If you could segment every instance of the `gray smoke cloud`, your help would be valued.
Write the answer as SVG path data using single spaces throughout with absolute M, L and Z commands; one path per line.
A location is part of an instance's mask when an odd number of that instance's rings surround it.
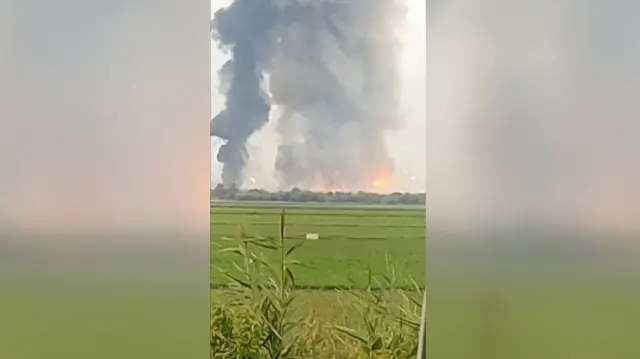
M 242 183 L 242 170 L 246 162 L 245 145 L 250 136 L 267 122 L 272 104 L 280 142 L 275 163 L 275 174 L 283 187 L 322 188 L 360 189 L 369 187 L 374 178 L 381 176 L 388 177 L 393 170 L 393 163 L 388 153 L 384 134 L 400 127 L 398 59 L 401 46 L 395 32 L 405 15 L 403 0 L 336 1 L 304 1 L 300 0 L 266 1 L 237 0 L 228 7 L 217 12 L 214 17 L 214 34 L 220 45 L 231 47 L 232 59 L 220 70 L 227 105 L 212 121 L 211 134 L 227 140 L 218 153 L 218 160 L 224 164 L 223 183 Z M 267 98 L 264 88 L 268 86 L 271 99 Z
M 226 97 L 225 108 L 211 120 L 210 134 L 228 141 L 218 150 L 217 160 L 224 164 L 222 178 L 224 185 L 241 184 L 242 174 L 247 158 L 246 144 L 251 135 L 268 121 L 270 108 L 268 97 L 261 85 L 268 60 L 276 39 L 272 30 L 278 19 L 277 9 L 270 1 L 260 0 L 237 0 L 230 7 L 221 9 L 215 13 L 212 23 L 212 33 L 219 46 L 231 52 L 231 57 L 220 70 L 221 90 Z

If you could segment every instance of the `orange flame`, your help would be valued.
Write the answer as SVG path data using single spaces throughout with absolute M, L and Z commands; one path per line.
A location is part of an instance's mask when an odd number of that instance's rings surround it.
M 353 187 L 342 187 L 338 185 L 333 181 L 329 183 L 318 183 L 310 188 L 311 191 L 324 193 L 333 192 L 333 193 L 340 192 L 356 192 L 360 190 L 370 192 L 376 192 L 380 193 L 387 192 L 392 188 L 391 177 L 391 172 L 387 168 L 383 168 L 377 171 L 368 172 L 365 176 L 366 180 L 361 188 Z
M 383 169 L 378 172 L 370 184 L 370 190 L 374 192 L 379 192 L 387 190 L 391 188 L 391 183 L 389 171 L 387 169 Z

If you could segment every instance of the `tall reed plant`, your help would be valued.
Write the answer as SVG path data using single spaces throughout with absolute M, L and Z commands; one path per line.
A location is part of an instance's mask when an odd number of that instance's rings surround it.
M 296 291 L 295 268 L 304 265 L 293 258 L 297 250 L 304 244 L 304 240 L 294 242 L 286 240 L 286 212 L 282 210 L 279 216 L 279 233 L 277 237 L 249 236 L 241 224 L 236 238 L 224 238 L 234 244 L 219 250 L 221 254 L 235 255 L 239 259 L 232 272 L 218 268 L 229 281 L 229 289 L 213 297 L 211 320 L 211 359 L 283 359 L 342 358 L 346 359 L 385 358 L 408 358 L 415 357 L 420 326 L 421 290 L 416 283 L 413 291 L 400 290 L 396 285 L 395 269 L 387 256 L 387 272 L 381 279 L 375 278 L 370 269 L 367 283 L 360 284 L 358 289 L 339 292 L 337 297 L 352 298 L 341 302 L 345 313 L 357 314 L 355 323 L 324 323 L 316 314 L 305 315 L 296 306 L 300 291 Z

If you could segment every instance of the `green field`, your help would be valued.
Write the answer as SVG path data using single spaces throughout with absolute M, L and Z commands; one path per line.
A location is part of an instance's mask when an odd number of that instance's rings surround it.
M 211 210 L 211 242 L 212 284 L 218 285 L 226 282 L 219 269 L 233 271 L 233 261 L 240 260 L 227 253 L 220 253 L 220 249 L 238 244 L 225 238 L 237 238 L 241 225 L 248 236 L 278 237 L 280 214 L 283 208 L 286 212 L 286 226 L 285 239 L 293 244 L 304 239 L 305 243 L 296 251 L 295 258 L 305 265 L 296 271 L 296 285 L 315 287 L 348 286 L 366 281 L 370 270 L 375 277 L 394 273 L 400 286 L 410 286 L 413 279 L 422 286 L 425 282 L 425 212 L 423 208 L 409 207 L 379 207 L 327 205 L 296 205 L 234 204 L 216 203 Z M 306 233 L 317 233 L 320 240 L 306 240 Z
M 215 358 L 269 357 L 264 351 L 264 346 L 241 338 L 261 337 L 261 334 L 239 335 L 255 328 L 277 328 L 277 317 L 296 323 L 278 337 L 295 347 L 297 357 L 320 358 L 405 358 L 417 344 L 418 328 L 402 324 L 401 320 L 411 320 L 414 324 L 420 319 L 420 307 L 413 304 L 421 300 L 421 292 L 402 288 L 415 289 L 414 283 L 422 287 L 425 283 L 425 210 L 419 207 L 266 203 L 214 203 L 211 212 L 211 270 L 212 336 L 211 353 L 228 353 Z M 258 293 L 260 300 L 255 301 L 256 292 L 252 290 L 235 291 L 225 287 L 229 282 L 223 273 L 246 279 L 235 266 L 243 267 L 246 258 L 224 250 L 228 248 L 238 248 L 243 242 L 240 238 L 272 237 L 279 240 L 281 215 L 284 209 L 284 252 L 300 243 L 286 260 L 294 259 L 303 264 L 293 268 L 296 289 L 291 295 L 267 287 Z M 251 243 L 250 253 L 266 256 L 269 263 L 278 264 L 283 256 L 280 250 L 263 249 Z M 265 284 L 280 280 L 266 271 L 255 276 Z M 258 348 L 262 355 L 248 354 L 237 348 Z M 365 338 L 363 342 L 335 328 L 346 328 L 351 334 Z M 308 233 L 318 233 L 318 240 L 306 240 Z M 232 305 L 239 299 L 244 303 L 240 310 Z M 369 285 L 383 290 L 357 290 Z M 276 299 L 280 294 L 290 299 Z M 231 327 L 227 318 L 233 318 Z M 367 350 L 376 350 L 373 356 Z M 273 304 L 264 306 L 265 301 Z M 370 277 L 378 279 L 370 282 Z

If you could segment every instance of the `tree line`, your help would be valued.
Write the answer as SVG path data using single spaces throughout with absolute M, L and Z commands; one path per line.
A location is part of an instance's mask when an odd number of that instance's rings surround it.
M 301 202 L 330 203 L 351 203 L 374 204 L 385 204 L 424 205 L 426 198 L 425 193 L 406 193 L 396 192 L 385 194 L 367 192 L 363 191 L 353 192 L 317 192 L 295 188 L 288 191 L 280 191 L 272 192 L 262 189 L 243 189 L 235 187 L 226 187 L 220 184 L 210 191 L 210 199 L 215 200 L 244 201 L 250 201 Z

